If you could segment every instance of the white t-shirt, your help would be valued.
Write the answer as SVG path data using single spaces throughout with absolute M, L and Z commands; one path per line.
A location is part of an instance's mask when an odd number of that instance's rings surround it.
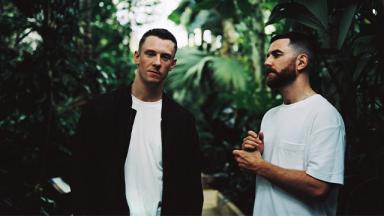
M 130 215 L 151 216 L 158 214 L 158 207 L 162 197 L 163 170 L 162 163 L 161 121 L 162 100 L 154 102 L 145 102 L 138 99 L 132 95 L 132 108 L 136 110 L 136 113 L 132 130 L 130 143 L 124 169 L 125 173 L 126 197 L 130 211 Z
M 300 170 L 304 170 L 308 175 L 326 182 L 338 184 L 342 185 L 344 180 L 345 131 L 343 120 L 337 110 L 324 98 L 320 95 L 316 94 L 304 100 L 288 105 L 284 104 L 271 109 L 264 116 L 261 125 L 261 130 L 264 134 L 264 149 L 263 158 L 267 161 L 273 164 L 284 168 Z M 333 186 L 328 196 L 325 200 L 319 201 L 309 199 L 305 200 L 289 193 L 260 176 L 256 176 L 256 191 L 253 215 L 261 216 L 266 215 L 270 216 L 277 215 L 336 215 L 338 188 Z

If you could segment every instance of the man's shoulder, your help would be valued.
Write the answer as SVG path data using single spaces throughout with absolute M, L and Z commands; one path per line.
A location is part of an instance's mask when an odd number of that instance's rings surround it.
M 118 88 L 106 93 L 103 93 L 95 95 L 90 99 L 88 101 L 85 106 L 86 109 L 90 109 L 95 111 L 96 112 L 109 112 L 113 109 L 114 109 L 121 103 L 127 103 L 128 105 L 129 97 L 128 99 L 129 93 L 128 88 L 124 87 L 120 87 L 122 88 Z
M 339 115 L 341 114 L 339 112 L 333 104 L 329 102 L 326 98 L 319 94 L 317 94 L 312 103 L 312 107 L 313 111 L 320 114 Z
M 313 113 L 314 118 L 321 122 L 329 124 L 340 125 L 344 125 L 343 120 L 341 115 L 334 105 L 328 101 L 324 96 L 318 95 L 318 96 L 311 109 Z
M 268 110 L 267 111 L 264 115 L 263 119 L 264 118 L 269 118 L 267 117 L 275 115 L 282 106 L 283 105 L 279 105 L 274 107 L 273 107 Z
M 120 99 L 128 96 L 129 94 L 129 89 L 125 87 L 122 87 L 118 88 L 108 92 L 95 95 L 90 101 L 90 102 L 97 103 L 111 102 L 117 99 Z
M 192 113 L 186 108 L 177 102 L 168 95 L 166 94 L 164 94 L 165 106 L 166 111 L 170 112 L 169 114 L 175 117 L 183 117 L 195 119 Z

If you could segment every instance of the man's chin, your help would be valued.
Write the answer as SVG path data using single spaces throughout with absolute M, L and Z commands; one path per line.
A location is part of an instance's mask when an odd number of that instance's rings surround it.
M 265 83 L 266 81 L 266 85 L 272 89 L 276 89 L 277 85 L 276 87 L 276 82 L 274 82 L 274 80 L 268 77 L 267 76 Z
M 159 78 L 149 78 L 145 81 L 149 84 L 156 85 L 161 84 L 163 80 Z
M 280 80 L 274 79 L 268 79 L 267 77 L 266 81 L 266 85 L 270 88 L 274 90 L 278 90 L 284 87 L 285 85 L 286 87 L 286 83 L 281 82 Z

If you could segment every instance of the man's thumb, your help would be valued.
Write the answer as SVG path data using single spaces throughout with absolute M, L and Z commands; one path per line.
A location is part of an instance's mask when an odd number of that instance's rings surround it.
M 259 134 L 259 139 L 263 141 L 264 137 L 264 135 L 262 131 L 260 131 Z

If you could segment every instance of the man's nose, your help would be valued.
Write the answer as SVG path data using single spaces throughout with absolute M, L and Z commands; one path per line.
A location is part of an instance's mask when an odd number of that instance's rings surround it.
M 264 65 L 268 67 L 272 66 L 271 65 L 271 58 L 269 57 L 268 56 L 265 60 Z
M 161 62 L 160 63 L 161 59 L 160 54 L 157 54 L 155 58 L 154 65 L 159 66 L 160 66 Z

